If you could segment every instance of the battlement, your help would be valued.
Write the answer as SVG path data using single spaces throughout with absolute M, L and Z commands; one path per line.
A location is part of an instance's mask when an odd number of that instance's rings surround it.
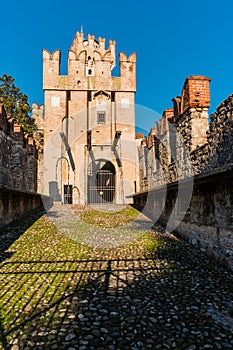
M 90 46 L 95 46 L 95 48 L 101 47 L 102 48 L 105 50 L 105 45 L 106 39 L 104 38 L 99 37 L 98 40 L 96 40 L 94 35 L 88 34 L 87 39 L 87 41 L 84 37 L 84 33 L 82 32 L 76 32 L 75 38 L 73 40 L 70 50 L 75 50 L 77 46 L 81 46 L 86 47 L 87 45 Z M 112 40 L 109 40 L 109 47 L 112 45 L 116 46 L 116 42 Z
M 168 119 L 172 119 L 174 116 L 174 108 L 169 108 L 165 110 L 164 109 L 163 116 L 164 118 L 170 120 Z
M 8 124 L 6 112 L 3 104 L 0 104 L 0 129 L 4 130 L 5 132 L 7 129 Z
M 108 45 L 106 48 L 106 39 L 101 37 L 97 40 L 94 35 L 88 34 L 86 38 L 83 32 L 77 32 L 74 38 L 68 53 L 68 75 L 60 75 L 60 61 L 61 53 L 59 49 L 51 53 L 44 49 L 43 52 L 43 86 L 44 90 L 82 90 L 80 91 L 93 89 L 97 91 L 100 90 L 113 90 L 136 91 L 136 53 L 131 54 L 128 58 L 122 51 L 119 55 L 120 71 L 120 78 L 116 85 L 116 77 L 111 77 L 111 72 L 116 64 L 116 41 L 112 40 L 108 40 Z
M 99 37 L 97 41 L 94 35 L 88 34 L 87 39 L 84 38 L 84 33 L 81 33 L 77 32 L 69 51 L 69 56 L 71 59 L 75 57 L 71 54 L 73 53 L 74 54 L 76 59 L 82 59 L 85 55 L 85 59 L 92 59 L 94 58 L 98 60 L 99 59 L 104 60 L 106 57 L 107 52 L 108 54 L 108 59 L 111 57 L 112 60 L 115 65 L 115 50 L 116 42 L 112 40 L 109 40 L 108 45 L 109 43 L 107 50 L 105 47 L 106 40 L 107 39 Z
M 136 53 L 132 53 L 128 58 L 124 52 L 120 52 L 119 55 L 119 61 L 122 62 L 136 63 Z
M 32 102 L 32 116 L 35 120 L 36 126 L 37 126 L 37 130 L 43 130 L 44 128 L 44 121 L 43 117 L 44 111 L 44 105 L 38 105 L 34 102 L 33 104 Z
M 210 106 L 210 92 L 209 83 L 211 79 L 204 76 L 191 76 L 186 78 L 182 91 L 181 104 L 181 113 L 183 113 L 189 108 L 199 108 L 197 107 L 204 108 L 209 108 Z

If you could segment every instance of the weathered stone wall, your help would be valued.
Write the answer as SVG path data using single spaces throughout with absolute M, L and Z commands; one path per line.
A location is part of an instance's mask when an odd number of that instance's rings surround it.
M 143 170 L 140 185 L 141 191 L 146 190 L 149 183 L 153 184 L 149 188 L 160 186 L 164 183 L 170 183 L 194 175 L 225 166 L 233 161 L 233 95 L 230 95 L 217 109 L 215 113 L 210 116 L 210 122 L 208 125 L 208 110 L 206 106 L 199 105 L 187 109 L 182 113 L 175 115 L 176 108 L 165 110 L 161 119 L 156 126 L 152 128 L 150 133 L 146 140 L 143 140 L 139 151 L 140 167 Z M 187 107 L 188 100 L 184 103 Z M 185 95 L 183 91 L 181 95 Z
M 46 196 L 42 196 L 35 193 L 31 193 L 20 191 L 10 189 L 0 186 L 0 227 L 4 226 L 34 210 L 40 207 L 44 207 L 49 208 L 52 204 L 51 198 Z
M 232 187 L 233 179 L 233 95 L 229 96 L 217 109 L 215 113 L 210 116 L 210 124 L 208 122 L 209 89 L 208 87 L 209 79 L 200 76 L 186 80 L 181 97 L 173 98 L 174 108 L 165 110 L 162 118 L 151 131 L 147 139 L 143 141 L 139 151 L 140 157 L 140 168 L 145 169 L 139 173 L 144 176 L 140 178 L 140 187 L 141 193 L 134 196 L 134 203 L 141 208 L 147 204 L 146 208 L 150 215 L 155 214 L 156 210 L 163 208 L 159 221 L 163 224 L 167 223 L 172 213 L 177 217 L 181 216 L 183 204 L 182 202 L 186 200 L 185 196 L 178 198 L 178 205 L 176 205 L 178 190 L 184 185 L 186 180 L 194 179 L 194 186 L 189 207 L 176 229 L 180 233 L 193 243 L 198 244 L 204 249 L 226 260 L 233 269 L 233 191 Z M 164 185 L 168 191 L 166 201 L 159 195 Z M 152 172 L 153 164 L 159 163 Z
M 31 137 L 26 137 L 23 133 L 22 128 L 16 124 L 14 120 L 8 120 L 3 105 L 0 105 L 0 226 L 5 225 L 23 215 L 27 212 L 36 208 L 42 205 L 42 201 L 41 196 L 37 195 L 37 152 L 34 139 Z M 45 197 L 43 201 L 47 200 Z
M 180 234 L 193 244 L 197 245 L 208 253 L 212 254 L 225 263 L 233 270 L 233 189 L 232 185 L 233 175 L 233 166 L 230 166 L 220 172 L 195 176 L 192 197 L 188 210 L 184 213 L 184 218 L 179 222 L 174 232 Z M 186 201 L 185 195 L 178 197 L 178 191 L 182 186 L 185 192 L 185 186 L 190 186 L 184 183 L 182 184 L 174 183 L 167 187 L 167 194 L 164 198 L 164 187 L 159 187 L 134 195 L 134 204 L 141 209 L 145 208 L 146 214 L 154 219 L 156 212 L 162 213 L 159 217 L 159 223 L 166 227 L 171 215 L 178 218 L 182 215 L 182 208 Z
M 30 140 L 25 140 L 25 147 L 22 146 L 18 140 L 9 135 L 6 134 L 5 131 L 0 129 L 0 152 L 1 156 L 0 161 L 0 185 L 6 188 L 23 191 L 36 193 L 37 187 L 37 160 L 32 149 L 30 144 L 27 142 Z M 34 148 L 34 145 L 31 146 Z

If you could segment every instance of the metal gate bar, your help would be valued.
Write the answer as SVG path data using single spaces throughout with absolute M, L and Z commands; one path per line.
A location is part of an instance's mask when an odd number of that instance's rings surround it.
M 99 170 L 96 174 L 88 177 L 88 203 L 112 203 L 114 199 L 115 195 L 115 175 L 108 170 Z

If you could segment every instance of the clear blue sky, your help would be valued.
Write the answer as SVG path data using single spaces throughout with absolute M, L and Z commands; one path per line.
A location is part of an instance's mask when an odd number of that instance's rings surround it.
M 1 37 L 0 76 L 4 73 L 11 75 L 16 79 L 15 83 L 29 96 L 29 102 L 43 103 L 42 76 L 42 48 L 52 51 L 60 48 L 64 61 L 62 65 L 64 71 L 66 56 L 76 32 L 83 24 L 85 36 L 89 33 L 117 41 L 117 55 L 121 50 L 128 54 L 137 52 L 137 86 L 136 103 L 152 109 L 161 114 L 165 108 L 172 107 L 171 99 L 180 94 L 186 76 L 195 75 L 203 75 L 212 78 L 211 87 L 211 103 L 210 114 L 229 95 L 233 92 L 233 0 L 189 0 L 162 0 L 141 1 L 119 0 L 114 2 L 106 1 L 60 0 L 20 1 L 13 0 L 1 2 Z M 147 130 L 155 124 L 154 116 L 149 113 L 145 117 L 140 113 L 136 123 Z

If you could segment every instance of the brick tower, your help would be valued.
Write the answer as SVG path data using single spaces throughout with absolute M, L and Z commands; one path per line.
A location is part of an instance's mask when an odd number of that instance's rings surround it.
M 119 77 L 110 76 L 115 64 L 115 41 L 109 40 L 108 48 L 105 47 L 105 39 L 99 37 L 97 41 L 94 36 L 89 34 L 86 40 L 83 33 L 77 32 L 68 54 L 68 75 L 60 75 L 60 50 L 50 53 L 43 49 L 43 78 L 44 100 L 44 152 L 43 167 L 44 171 L 43 192 L 52 195 L 54 199 L 66 203 L 123 203 L 128 202 L 127 196 L 133 193 L 136 170 L 135 120 L 134 103 L 134 98 L 136 90 L 136 53 L 128 57 L 123 53 L 119 53 L 120 73 Z

